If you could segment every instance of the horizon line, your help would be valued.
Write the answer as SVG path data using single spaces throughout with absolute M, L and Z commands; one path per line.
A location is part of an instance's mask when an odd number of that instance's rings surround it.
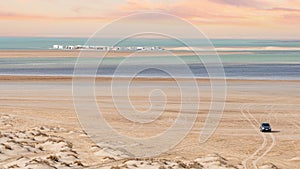
M 277 37 L 273 38 L 268 37 L 264 38 L 252 37 L 243 37 L 239 38 L 233 37 L 215 37 L 211 38 L 208 38 L 208 40 L 212 39 L 213 40 L 300 40 L 300 38 L 294 38 L 290 37 L 280 38 Z M 15 36 L 7 35 L 9 36 L 1 35 L 0 34 L 0 38 L 75 38 L 73 39 L 80 38 L 88 39 L 91 37 L 85 36 L 28 36 L 30 35 Z M 136 37 L 134 38 L 131 39 L 170 39 L 168 38 L 167 38 L 149 37 Z M 118 39 L 121 37 L 100 37 L 98 38 L 109 39 Z M 184 38 L 180 38 L 183 39 L 207 39 L 205 38 L 193 38 L 188 37 Z

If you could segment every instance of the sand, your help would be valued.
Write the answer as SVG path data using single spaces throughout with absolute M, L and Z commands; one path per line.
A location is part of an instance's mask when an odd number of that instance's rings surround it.
M 26 50 L 2 50 L 0 53 L 0 58 L 12 58 L 37 57 L 41 57 L 39 58 L 48 57 L 59 57 L 70 58 L 79 56 L 81 52 L 84 53 L 84 56 L 97 57 L 101 56 L 110 57 L 126 57 L 136 52 L 128 51 L 114 51 L 104 52 L 100 51 L 74 50 Z M 139 55 L 142 56 L 165 56 L 167 55 L 167 51 L 157 51 L 153 52 L 149 51 L 139 51 Z M 182 51 L 184 52 L 177 52 L 174 54 L 183 55 L 193 55 L 193 53 L 192 52 L 188 52 Z
M 72 79 L 65 77 L 34 77 L 0 76 L 0 168 L 161 168 L 260 168 L 264 169 L 279 168 L 298 168 L 300 164 L 300 125 L 299 121 L 300 101 L 300 81 L 227 80 L 227 96 L 223 116 L 216 131 L 205 143 L 199 144 L 199 134 L 203 126 L 210 105 L 211 95 L 209 80 L 202 79 L 197 81 L 200 88 L 200 106 L 197 119 L 190 132 L 178 145 L 159 155 L 147 158 L 127 158 L 126 153 L 107 145 L 93 142 L 80 125 L 73 105 L 72 90 Z M 130 98 L 138 110 L 145 110 L 149 105 L 147 84 L 159 84 L 168 95 L 168 103 L 166 107 L 164 116 L 160 118 L 152 125 L 145 125 L 129 131 L 130 122 L 121 118 L 113 104 L 110 88 L 111 78 L 98 78 L 96 82 L 97 86 L 95 91 L 106 120 L 121 133 L 132 136 L 147 137 L 155 135 L 170 126 L 173 121 L 166 121 L 166 117 L 173 119 L 177 117 L 180 100 L 179 94 L 172 79 L 138 79 L 134 80 L 135 85 L 144 87 L 133 87 Z M 259 123 L 264 121 L 270 122 L 273 129 L 271 133 L 259 133 Z M 127 79 L 117 79 L 121 82 Z
M 59 57 L 70 58 L 79 56 L 81 52 L 84 53 L 84 56 L 95 57 L 103 56 L 108 57 L 127 57 L 135 53 L 135 51 L 112 51 L 106 52 L 98 51 L 94 51 L 66 50 L 1 50 L 0 54 L 0 58 L 20 58 L 33 57 L 37 58 L 37 57 L 41 58 L 46 57 L 50 58 L 53 57 Z M 172 55 L 179 56 L 188 56 L 195 55 L 195 53 L 193 52 L 182 50 L 184 51 L 172 51 L 172 48 L 169 49 L 164 51 L 138 51 L 139 56 L 168 56 Z M 241 53 L 246 54 L 251 52 L 239 52 L 223 51 L 219 51 L 218 54 L 237 54 Z M 204 55 L 215 54 L 214 52 L 197 51 L 197 53 Z

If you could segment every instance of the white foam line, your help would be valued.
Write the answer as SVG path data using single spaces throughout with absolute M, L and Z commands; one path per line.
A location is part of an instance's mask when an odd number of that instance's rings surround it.
M 247 47 L 241 47 L 235 46 L 237 47 L 217 47 L 213 50 L 212 49 L 208 47 L 164 47 L 164 49 L 171 51 L 191 51 L 191 48 L 195 51 L 198 52 L 210 52 L 216 50 L 216 51 L 221 52 L 227 52 L 225 51 L 231 52 L 235 51 L 239 52 L 252 51 L 299 51 L 300 49 L 300 48 L 296 46 L 294 47 L 287 47 L 269 46 L 265 46 L 259 47 L 261 46 Z

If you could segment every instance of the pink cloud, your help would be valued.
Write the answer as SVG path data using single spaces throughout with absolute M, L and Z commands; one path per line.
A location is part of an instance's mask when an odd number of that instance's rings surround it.
M 243 0 L 239 1 L 233 0 L 200 0 L 202 1 L 185 0 L 170 4 L 166 3 L 154 3 L 150 1 L 144 0 L 128 0 L 127 3 L 119 7 L 119 10 L 123 13 L 131 13 L 135 11 L 141 11 L 154 10 L 161 11 L 176 15 L 184 18 L 196 23 L 206 24 L 229 25 L 234 24 L 242 26 L 260 26 L 265 25 L 267 26 L 279 24 L 280 26 L 280 18 L 290 13 L 299 12 L 298 6 L 299 5 L 296 1 L 290 0 L 286 0 L 289 2 L 282 2 L 270 0 L 263 1 L 253 0 Z M 293 4 L 293 8 L 289 7 Z M 286 7 L 279 7 L 284 6 Z
M 251 0 L 211 0 L 214 2 L 222 4 L 237 6 L 246 7 L 258 7 L 263 5 L 264 4 L 263 1 Z
M 109 22 L 120 17 L 140 11 L 153 11 L 164 12 L 178 16 L 188 20 L 196 25 L 209 27 L 208 31 L 224 30 L 227 28 L 226 32 L 233 31 L 240 31 L 245 30 L 249 31 L 268 30 L 273 30 L 285 26 L 286 28 L 291 29 L 295 32 L 299 29 L 300 11 L 300 0 L 266 0 L 262 1 L 258 0 L 202 0 L 198 1 L 194 0 L 168 0 L 164 1 L 152 0 L 133 0 L 121 1 L 117 3 L 107 0 L 105 5 L 95 0 L 91 0 L 87 3 L 86 1 L 77 1 L 69 5 L 66 1 L 52 0 L 44 1 L 32 0 L 26 1 L 21 1 L 34 9 L 40 10 L 33 10 L 17 7 L 11 4 L 11 8 L 1 6 L 4 10 L 0 10 L 0 20 L 6 22 L 11 20 L 10 25 L 15 25 L 22 21 L 34 21 L 34 23 L 46 22 L 50 21 L 56 24 L 56 21 L 67 27 L 70 25 L 80 25 L 80 21 L 91 25 L 99 22 L 104 23 Z M 150 18 L 136 18 L 143 22 L 152 19 L 156 19 L 164 21 L 164 18 L 156 17 Z M 53 6 L 57 3 L 61 3 L 58 9 L 52 8 L 47 9 L 47 5 Z M 99 3 L 103 6 L 98 7 Z
M 94 21 L 101 20 L 107 20 L 107 17 L 102 17 L 84 16 L 60 16 L 62 17 L 54 16 L 36 15 L 30 15 L 18 13 L 4 12 L 0 12 L 0 19 L 5 20 L 46 20 L 63 21 L 82 21 L 86 20 L 87 21 L 96 20 Z
M 300 12 L 300 9 L 292 8 L 286 8 L 280 7 L 276 7 L 275 8 L 267 9 L 268 10 L 273 11 L 277 11 L 292 12 Z

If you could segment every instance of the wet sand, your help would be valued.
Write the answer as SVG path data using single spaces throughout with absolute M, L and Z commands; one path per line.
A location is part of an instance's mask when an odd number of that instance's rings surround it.
M 39 57 L 43 58 L 44 57 L 62 57 L 67 58 L 78 57 L 82 51 L 83 54 L 84 52 L 84 56 L 97 57 L 101 56 L 110 57 L 127 57 L 134 54 L 134 53 L 138 52 L 139 56 L 168 56 L 172 55 L 179 56 L 188 56 L 195 55 L 195 53 L 194 52 L 186 51 L 171 51 L 173 50 L 167 51 L 169 50 L 161 51 L 113 51 L 105 52 L 101 51 L 75 50 L 1 50 L 0 54 L 0 58 L 14 58 Z M 221 51 L 217 53 L 220 54 L 236 54 L 243 53 L 245 54 L 250 52 L 241 52 Z M 210 55 L 208 54 L 216 54 L 213 52 L 200 52 L 198 51 L 197 53 Z

